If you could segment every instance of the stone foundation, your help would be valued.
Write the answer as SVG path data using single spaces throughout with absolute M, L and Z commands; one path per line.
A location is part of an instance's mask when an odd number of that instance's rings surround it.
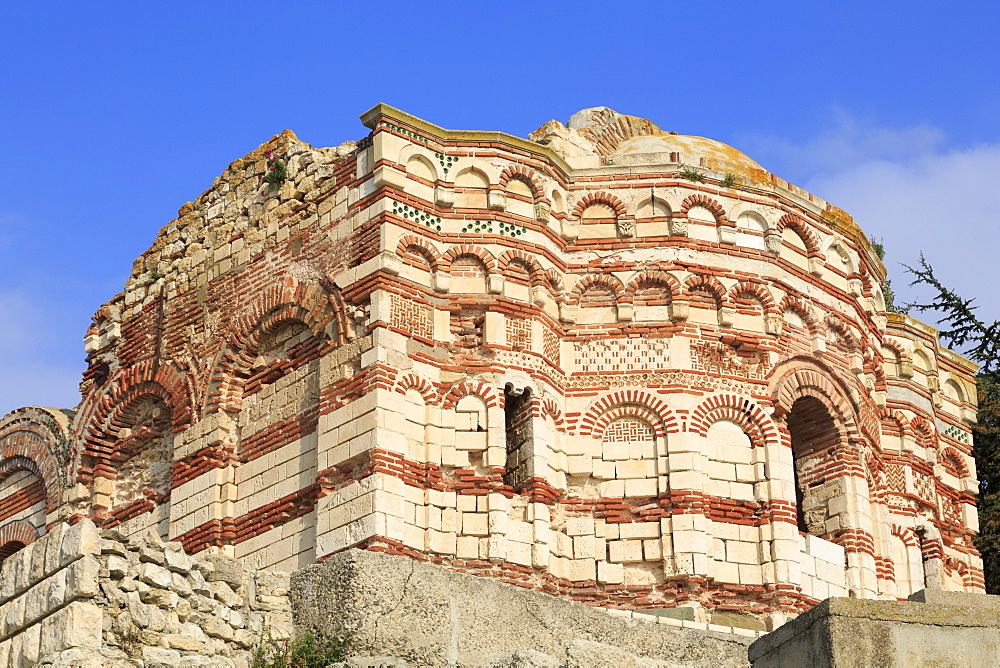
M 757 632 L 622 611 L 607 611 L 488 579 L 453 572 L 441 567 L 403 557 L 350 549 L 332 556 L 325 563 L 298 570 L 292 577 L 292 608 L 297 626 L 325 631 L 332 636 L 350 636 L 352 655 L 395 656 L 411 665 L 512 666 L 663 666 L 746 666 L 747 647 Z
M 0 668 L 35 666 L 249 666 L 252 648 L 258 643 L 265 627 L 276 637 L 286 637 L 292 632 L 286 574 L 245 571 L 229 558 L 211 550 L 189 557 L 178 543 L 162 543 L 154 532 L 126 539 L 114 529 L 101 532 L 87 519 L 72 526 L 58 524 L 50 532 L 0 564 Z

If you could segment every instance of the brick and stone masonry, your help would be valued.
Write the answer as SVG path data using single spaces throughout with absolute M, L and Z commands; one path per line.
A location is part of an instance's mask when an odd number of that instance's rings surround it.
M 886 270 L 848 214 L 768 172 L 744 154 L 720 142 L 663 131 L 651 122 L 598 107 L 544 125 L 526 140 L 497 132 L 447 130 L 380 104 L 361 116 L 369 134 L 335 148 L 315 149 L 286 131 L 229 166 L 196 201 L 185 204 L 136 263 L 124 290 L 97 311 L 84 339 L 88 365 L 74 410 L 25 407 L 0 419 L 0 560 L 82 519 L 127 538 L 153 531 L 195 555 L 209 548 L 250 568 L 294 571 L 352 547 L 394 554 L 604 607 L 630 609 L 685 607 L 755 615 L 773 625 L 831 595 L 901 600 L 920 588 L 982 592 L 970 427 L 975 418 L 974 364 L 940 346 L 935 329 L 907 316 L 887 312 L 881 288 Z M 283 183 L 265 181 L 270 165 L 287 168 Z

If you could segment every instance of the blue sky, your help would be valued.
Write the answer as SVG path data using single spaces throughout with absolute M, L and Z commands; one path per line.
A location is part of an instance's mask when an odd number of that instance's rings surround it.
M 745 151 L 766 168 L 851 212 L 868 234 L 884 237 L 896 283 L 911 299 L 897 262 L 914 263 L 923 249 L 945 281 L 980 302 L 984 319 L 1000 318 L 1000 292 L 987 272 L 995 264 L 1000 161 L 1000 41 L 995 38 L 1000 9 L 996 3 L 863 2 L 577 2 L 338 3 L 334 2 L 4 3 L 5 33 L 0 45 L 0 185 L 0 415 L 21 405 L 75 406 L 84 357 L 81 340 L 93 311 L 123 288 L 132 263 L 184 202 L 195 198 L 232 162 L 287 127 L 313 145 L 330 146 L 365 135 L 357 115 L 381 100 L 449 128 L 501 130 L 523 136 L 553 117 L 564 121 L 580 108 L 601 105 L 649 118 L 668 130 L 720 139 Z

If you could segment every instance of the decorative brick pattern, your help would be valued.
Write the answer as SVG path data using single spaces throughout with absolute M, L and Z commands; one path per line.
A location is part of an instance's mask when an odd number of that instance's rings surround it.
M 508 318 L 506 321 L 506 333 L 507 345 L 514 350 L 529 350 L 531 346 L 531 322 L 523 318 Z
M 429 339 L 433 339 L 433 325 L 432 312 L 429 307 L 419 304 L 398 295 L 391 295 L 391 318 L 392 326 L 411 335 Z
M 654 370 L 669 365 L 669 342 L 664 339 L 605 339 L 580 342 L 573 345 L 575 370 L 580 373 L 631 373 Z

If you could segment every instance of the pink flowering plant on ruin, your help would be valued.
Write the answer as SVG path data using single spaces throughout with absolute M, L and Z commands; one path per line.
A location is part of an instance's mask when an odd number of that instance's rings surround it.
M 276 193 L 284 183 L 287 177 L 287 165 L 286 160 L 276 157 L 272 148 L 265 151 L 266 165 L 266 169 L 263 178 L 263 182 L 268 186 L 261 191 L 261 195 L 266 195 Z

